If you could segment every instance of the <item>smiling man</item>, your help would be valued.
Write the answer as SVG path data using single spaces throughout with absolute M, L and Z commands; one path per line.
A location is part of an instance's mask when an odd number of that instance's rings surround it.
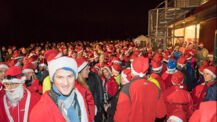
M 30 116 L 30 122 L 62 122 L 87 122 L 91 120 L 88 120 L 87 109 L 85 105 L 85 101 L 86 102 L 77 88 L 75 88 L 75 80 L 77 79 L 78 75 L 78 70 L 76 61 L 73 58 L 64 56 L 53 60 L 48 64 L 49 75 L 53 84 L 51 90 L 46 92 L 43 95 L 41 99 L 35 107 L 34 107 Z

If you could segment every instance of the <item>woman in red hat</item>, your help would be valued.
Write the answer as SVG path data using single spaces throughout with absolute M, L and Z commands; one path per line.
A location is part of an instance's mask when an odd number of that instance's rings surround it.
M 210 66 L 206 67 L 203 71 L 204 80 L 205 82 L 195 87 L 192 91 L 192 97 L 194 105 L 194 108 L 195 110 L 199 108 L 199 104 L 203 101 L 207 90 L 209 86 L 210 86 L 216 83 L 215 81 L 217 72 L 217 70 L 215 66 Z

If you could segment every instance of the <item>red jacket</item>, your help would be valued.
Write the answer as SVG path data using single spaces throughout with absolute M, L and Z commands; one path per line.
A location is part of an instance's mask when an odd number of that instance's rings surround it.
M 163 81 L 165 84 L 165 89 L 167 89 L 167 88 L 172 86 L 171 80 L 172 76 L 172 74 L 169 74 L 167 71 L 163 73 L 161 77 L 162 77 Z
M 40 93 L 44 93 L 42 91 L 42 87 L 39 83 L 39 81 L 40 80 L 36 79 L 32 81 L 31 86 L 27 87 L 27 89 L 28 89 L 32 92 L 38 91 Z
M 0 97 L 2 97 L 5 93 L 4 87 L 2 83 L 0 83 Z
M 118 85 L 114 78 L 115 77 L 111 77 L 106 83 L 105 86 L 104 86 L 107 92 L 110 96 L 114 96 L 116 94 L 118 90 Z
M 39 94 L 33 92 L 33 93 L 29 91 L 25 90 L 24 95 L 24 96 L 16 107 L 12 107 L 9 103 L 8 99 L 7 99 L 6 95 L 2 97 L 1 96 L 0 103 L 0 116 L 1 114 L 0 118 L 0 122 L 10 122 L 10 121 L 8 117 L 11 116 L 13 118 L 14 122 L 18 122 L 18 121 L 22 122 L 24 121 L 23 118 L 24 120 L 25 109 L 27 109 L 28 109 L 28 113 L 26 114 L 27 116 L 27 121 L 29 121 L 29 119 L 30 113 L 35 104 L 39 101 L 40 97 L 40 95 L 37 95 Z M 29 106 L 28 106 L 25 108 L 26 104 L 28 105 L 28 103 L 27 96 L 29 96 L 30 97 Z M 9 110 L 9 114 L 7 114 L 5 107 L 6 106 L 7 106 Z M 19 118 L 18 115 L 18 109 L 19 111 Z M 4 100 L 5 98 L 6 102 L 5 104 Z M 19 104 L 19 108 L 18 106 Z
M 35 106 L 32 110 L 31 114 L 30 115 L 30 121 L 28 122 L 65 122 L 65 120 L 57 105 L 56 105 L 52 99 L 48 94 L 48 92 L 45 92 L 38 103 Z M 81 122 L 91 122 L 88 119 L 88 114 L 87 109 L 85 105 L 85 99 L 84 101 L 83 97 L 80 92 L 76 89 L 74 89 L 77 96 L 78 101 L 80 106 L 81 114 Z
M 120 92 L 118 101 L 115 114 L 114 119 L 115 122 L 154 122 L 156 117 L 157 118 L 161 118 L 165 116 L 166 114 L 166 108 L 163 99 L 162 95 L 160 95 L 159 90 L 159 88 L 153 83 L 147 80 L 143 79 L 138 79 L 124 86 Z M 128 90 L 128 95 L 124 92 L 127 88 Z
M 157 73 L 153 73 L 152 72 L 151 77 L 155 79 L 159 82 L 161 90 L 163 93 L 165 90 L 165 82 L 164 84 L 163 80 L 160 75 L 156 74 Z
M 94 120 L 95 114 L 95 106 L 93 97 L 91 92 L 89 91 L 91 90 L 86 89 L 84 86 L 77 82 L 76 81 L 75 88 L 77 88 L 82 95 L 86 102 L 86 105 L 85 105 L 88 111 L 88 117 L 91 122 Z
M 183 120 L 184 122 L 188 122 L 187 121 L 190 117 L 193 111 L 193 103 L 190 93 L 182 88 L 179 87 L 181 86 L 173 86 L 169 88 L 163 93 L 165 103 L 167 108 L 167 117 L 168 117 L 174 114 L 174 113 L 181 112 L 183 113 L 181 114 L 184 114 L 187 120 Z
M 216 122 L 216 116 L 217 112 L 216 114 L 217 102 L 215 101 L 208 101 L 206 102 L 201 102 L 199 109 L 194 112 L 191 117 L 189 121 L 190 122 Z
M 194 110 L 198 109 L 200 104 L 204 99 L 206 94 L 207 88 L 215 83 L 214 80 L 213 82 L 207 83 L 203 83 L 195 87 L 192 91 L 192 97 L 194 106 Z

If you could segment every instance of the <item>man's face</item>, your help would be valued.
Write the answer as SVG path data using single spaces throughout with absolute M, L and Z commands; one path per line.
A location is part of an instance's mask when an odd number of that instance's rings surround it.
M 104 55 L 101 55 L 99 59 L 100 64 L 103 63 L 104 63 L 105 57 L 104 59 Z
M 12 49 L 8 49 L 8 53 L 11 54 L 12 54 Z
M 5 68 L 0 68 L 0 81 L 1 83 L 4 78 L 5 72 L 8 70 Z
M 214 80 L 213 76 L 208 72 L 205 70 L 203 73 L 205 83 L 206 82 L 210 82 Z
M 54 78 L 54 82 L 56 86 L 56 87 L 62 94 L 66 96 L 70 94 L 75 85 L 75 78 L 73 72 L 62 69 L 60 69 L 56 71 Z

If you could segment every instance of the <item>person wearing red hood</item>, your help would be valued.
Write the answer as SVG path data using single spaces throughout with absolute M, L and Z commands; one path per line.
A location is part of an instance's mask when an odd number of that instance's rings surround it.
M 217 68 L 214 66 L 209 66 L 205 68 L 204 68 L 203 72 L 204 80 L 205 82 L 195 87 L 192 91 L 192 97 L 194 105 L 194 108 L 195 110 L 199 108 L 200 103 L 204 100 L 208 87 L 216 83 L 215 80 L 216 80 Z
M 187 90 L 186 92 L 186 87 L 183 83 L 184 77 L 182 73 L 182 72 L 179 71 L 175 73 L 172 76 L 171 83 L 172 81 L 173 86 L 172 86 L 165 90 L 165 92 L 163 94 L 165 102 L 167 109 L 167 116 L 168 120 L 176 120 L 178 116 L 178 115 L 176 116 L 173 114 L 178 112 L 183 115 L 184 115 L 185 118 L 182 118 L 182 120 L 183 122 L 187 122 L 191 115 L 193 111 L 193 102 L 190 94 Z
M 217 103 L 216 91 L 217 89 L 217 85 L 216 83 L 214 84 L 207 89 L 207 91 L 204 101 L 200 103 L 199 109 L 194 112 L 191 117 L 189 121 L 190 122 L 216 122 L 216 118 L 217 110 L 216 111 L 217 105 L 216 107 Z
M 152 70 L 151 77 L 155 79 L 159 82 L 160 86 L 162 92 L 164 92 L 165 88 L 165 82 L 164 84 L 163 80 L 161 76 L 161 72 L 163 67 L 163 64 L 161 62 L 157 62 L 153 60 L 152 60 L 151 64 L 152 66 Z
M 0 121 L 3 122 L 18 122 L 22 121 L 25 122 L 29 121 L 29 116 L 34 105 L 39 101 L 40 97 L 40 95 L 33 93 L 24 87 L 23 85 L 25 81 L 25 77 L 23 75 L 20 67 L 16 66 L 12 66 L 6 71 L 5 76 L 6 78 L 3 80 L 3 84 L 5 88 L 5 92 L 6 91 L 3 97 L 1 97 L 0 102 Z
M 166 114 L 166 108 L 163 100 L 163 96 L 161 95 L 160 90 L 155 84 L 149 81 L 145 77 L 147 71 L 149 67 L 149 60 L 148 58 L 140 57 L 136 57 L 133 61 L 131 65 L 131 71 L 132 79 L 130 83 L 125 85 L 121 90 L 120 92 L 116 110 L 115 114 L 114 119 L 115 122 L 154 122 L 156 118 L 163 118 Z
M 94 121 L 95 113 L 95 108 L 98 109 L 95 106 L 93 97 L 88 85 L 87 86 L 86 80 L 88 77 L 88 75 L 90 71 L 89 72 L 89 67 L 88 63 L 85 58 L 79 57 L 81 58 L 76 59 L 76 61 L 78 65 L 78 78 L 75 83 L 75 88 L 78 88 L 80 92 L 86 101 L 86 106 L 88 111 L 88 115 L 89 119 L 91 122 Z
M 35 67 L 31 62 L 27 62 L 25 63 L 24 64 L 24 65 L 22 69 L 22 71 L 24 74 L 26 78 L 25 83 L 26 86 L 30 91 L 40 93 L 38 94 L 42 94 L 42 87 L 39 83 L 39 81 L 36 76 L 35 71 L 36 68 Z

